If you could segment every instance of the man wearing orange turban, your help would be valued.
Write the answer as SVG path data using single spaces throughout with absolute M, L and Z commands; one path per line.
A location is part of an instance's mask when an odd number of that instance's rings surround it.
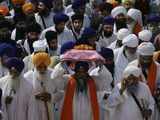
M 29 2 L 25 3 L 22 7 L 23 13 L 27 15 L 30 14 L 34 13 L 35 7 L 31 2 Z
M 25 2 L 25 0 L 12 0 L 12 3 L 15 5 L 23 5 Z
M 35 68 L 29 71 L 24 75 L 26 79 L 27 80 L 31 83 L 33 87 L 33 91 L 32 96 L 30 103 L 31 105 L 29 108 L 29 114 L 28 119 L 31 120 L 53 120 L 53 111 L 54 105 L 53 101 L 55 101 L 51 98 L 54 98 L 55 88 L 56 90 L 55 84 L 51 78 L 50 78 L 52 70 L 50 69 L 48 69 L 48 67 L 51 61 L 50 58 L 49 54 L 48 54 L 44 52 L 37 52 L 39 53 L 34 53 L 33 58 L 32 56 L 32 61 L 34 65 Z
M 9 10 L 8 7 L 4 6 L 0 6 L 0 15 L 7 16 L 9 14 Z

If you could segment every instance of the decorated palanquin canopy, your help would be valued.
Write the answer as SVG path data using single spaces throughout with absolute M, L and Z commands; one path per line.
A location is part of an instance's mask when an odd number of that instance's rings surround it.
M 60 57 L 62 62 L 63 61 L 76 61 L 74 62 L 79 61 L 84 61 L 93 62 L 91 61 L 96 62 L 105 62 L 105 60 L 96 50 L 92 50 L 94 49 L 90 46 L 86 45 L 77 45 L 79 46 L 75 46 L 74 49 L 72 49 L 68 51 L 62 55 Z

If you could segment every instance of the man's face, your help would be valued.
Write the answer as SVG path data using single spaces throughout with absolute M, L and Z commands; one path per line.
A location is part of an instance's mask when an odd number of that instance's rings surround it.
M 80 31 L 82 27 L 83 23 L 81 20 L 74 20 L 73 23 L 74 28 L 76 31 Z
M 131 75 L 126 78 L 126 83 L 128 87 L 134 85 L 136 85 L 138 83 L 139 79 L 140 78 L 133 75 Z
M 96 48 L 96 45 L 97 37 L 95 36 L 88 38 L 88 41 L 89 45 L 90 45 L 95 48 Z
M 43 13 L 41 12 L 45 11 L 46 7 L 44 4 L 45 3 L 39 2 L 37 8 L 39 13 Z
M 21 73 L 14 68 L 11 68 L 9 71 L 12 78 L 17 78 L 20 74 Z
M 57 46 L 58 48 L 57 43 L 57 39 L 54 39 L 50 41 L 49 41 L 48 45 L 49 43 L 49 48 L 52 50 L 57 50 Z
M 137 49 L 137 47 L 127 47 L 126 45 L 125 49 L 128 53 L 133 54 L 135 54 Z
M 43 64 L 36 66 L 37 71 L 41 74 L 44 74 L 46 72 L 47 68 L 47 66 Z
M 103 28 L 104 36 L 109 37 L 113 34 L 113 26 L 111 25 L 104 25 Z
M 126 22 L 126 16 L 124 14 L 120 14 L 116 16 L 116 20 L 122 22 Z
M 33 42 L 39 39 L 39 33 L 35 32 L 29 32 L 27 35 L 28 39 L 32 41 Z
M 139 62 L 142 67 L 147 68 L 150 66 L 153 61 L 153 56 L 152 55 L 150 56 L 146 56 L 140 55 L 139 58 Z
M 60 33 L 64 31 L 65 26 L 65 22 L 60 22 L 62 23 L 56 24 L 56 29 L 58 33 Z

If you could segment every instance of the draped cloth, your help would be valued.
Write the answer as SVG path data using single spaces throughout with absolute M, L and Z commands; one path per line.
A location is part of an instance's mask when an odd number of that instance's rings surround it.
M 76 88 L 76 80 L 72 77 L 70 77 L 67 87 L 65 95 L 63 107 L 62 106 L 61 120 L 73 120 L 73 101 L 74 95 Z M 97 98 L 96 89 L 95 83 L 94 80 L 91 79 L 87 81 L 88 86 L 89 90 L 89 93 L 91 102 L 91 106 L 92 110 L 93 120 L 99 120 L 100 118 L 99 107 Z
M 148 85 L 152 94 L 153 95 L 156 88 L 156 81 L 157 71 L 157 67 L 155 63 L 156 62 L 153 62 L 150 67 L 149 70 L 148 76 L 147 79 Z

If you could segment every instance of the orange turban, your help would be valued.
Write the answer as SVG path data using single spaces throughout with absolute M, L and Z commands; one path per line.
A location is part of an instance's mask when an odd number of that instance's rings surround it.
M 12 3 L 15 5 L 19 4 L 17 5 L 23 5 L 25 2 L 25 0 L 12 0 Z
M 1 13 L 4 17 L 5 16 L 9 14 L 9 10 L 8 7 L 4 6 L 0 6 L 0 15 Z
M 30 2 L 28 2 L 24 4 L 22 8 L 24 13 L 33 12 L 34 12 L 35 8 L 33 4 Z
M 49 66 L 51 62 L 51 60 L 49 54 L 48 54 L 44 52 L 37 52 L 39 53 L 35 53 L 32 57 L 32 61 L 35 66 L 38 66 L 44 64 L 42 65 Z

